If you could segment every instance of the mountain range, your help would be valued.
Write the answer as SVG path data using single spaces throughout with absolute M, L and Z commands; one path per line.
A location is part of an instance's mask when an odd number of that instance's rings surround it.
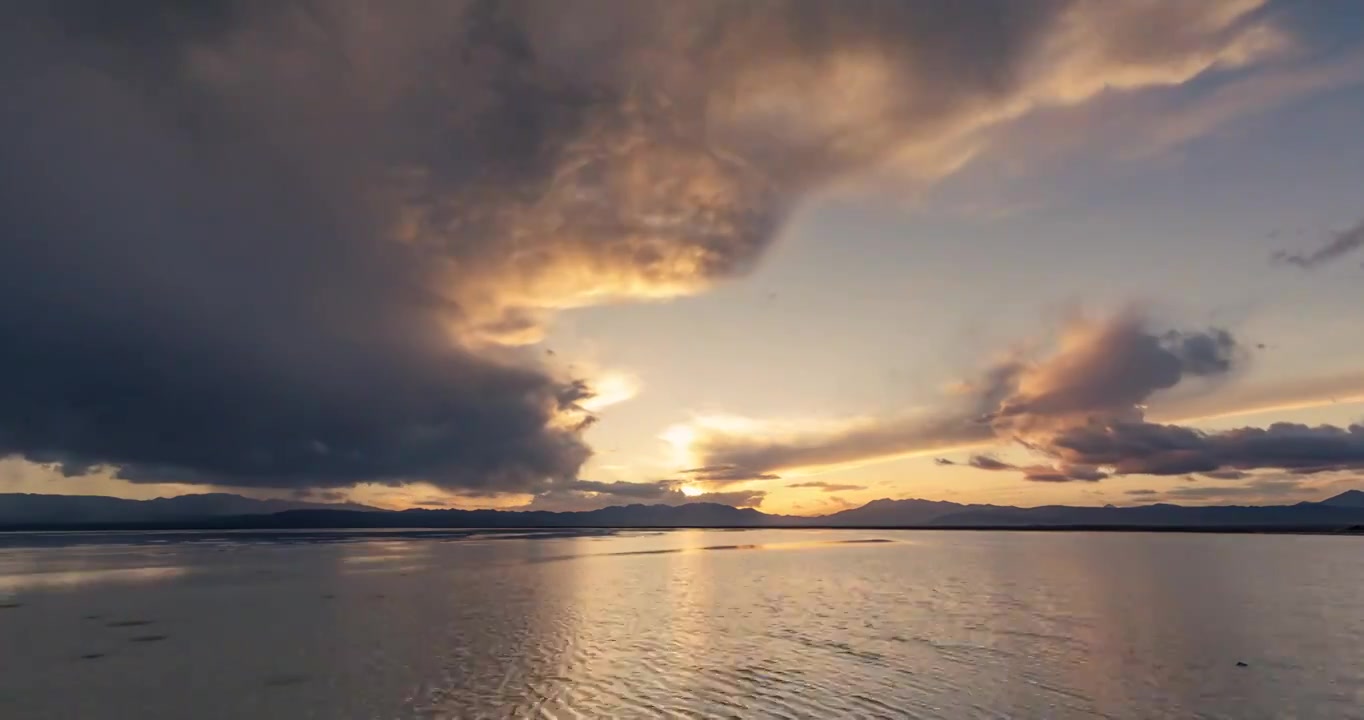
M 298 510 L 317 510 L 378 511 L 377 508 L 355 504 L 338 504 L 288 500 L 263 500 L 225 493 L 196 494 L 148 500 L 134 500 L 103 496 L 75 496 L 13 493 L 0 495 L 0 527 L 19 525 L 98 525 L 128 523 L 180 522 L 232 516 L 258 516 Z
M 0 494 L 0 529 L 144 529 L 169 528 L 238 529 L 336 528 L 741 527 L 950 528 L 1009 528 L 1346 530 L 1364 529 L 1364 491 L 1350 490 L 1322 501 L 1272 506 L 1185 506 L 1163 504 L 1123 507 L 1040 506 L 1031 508 L 909 499 L 872 501 L 863 506 L 823 516 L 785 516 L 711 503 L 615 506 L 583 512 L 417 509 L 391 512 L 360 505 L 253 499 L 229 494 L 193 495 L 142 501 L 96 496 Z

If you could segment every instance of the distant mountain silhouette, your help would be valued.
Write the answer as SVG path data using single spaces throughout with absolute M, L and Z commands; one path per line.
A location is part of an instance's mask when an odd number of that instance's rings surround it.
M 334 504 L 287 500 L 263 500 L 223 493 L 210 493 L 144 500 L 133 500 L 102 496 L 77 496 L 34 494 L 0 494 L 0 526 L 23 524 L 100 524 L 154 522 L 185 522 L 217 517 L 267 515 L 293 510 L 312 509 L 340 509 L 378 512 L 376 508 L 354 504 Z
M 1020 508 L 989 505 L 967 505 L 946 501 L 933 501 L 917 499 L 904 499 L 900 500 L 880 499 L 859 507 L 838 512 L 821 518 L 824 524 L 835 526 L 874 526 L 933 525 L 942 519 L 966 512 L 1016 511 Z
M 1032 508 L 1016 508 L 970 509 L 937 517 L 929 524 L 941 527 L 1045 527 L 1068 526 L 1105 527 L 1205 527 L 1346 526 L 1364 523 L 1364 508 L 1335 507 L 1318 503 L 1301 503 L 1293 506 L 1204 506 L 1190 507 L 1168 504 L 1161 504 L 1133 507 L 1091 507 L 1047 506 Z
M 1187 506 L 1160 504 L 1131 507 L 1044 506 L 1028 508 L 988 505 L 966 505 L 949 502 L 918 500 L 877 500 L 858 508 L 847 510 L 817 519 L 820 525 L 843 527 L 1078 527 L 1279 527 L 1286 526 L 1319 527 L 1349 526 L 1364 523 L 1364 492 L 1351 490 L 1321 502 L 1308 502 L 1287 506 Z
M 1364 491 L 1356 490 L 1348 490 L 1337 495 L 1322 501 L 1319 504 L 1337 507 L 1364 508 Z
M 1352 490 L 1322 501 L 1283 506 L 1186 506 L 1159 504 L 1131 507 L 1042 506 L 1029 508 L 910 499 L 872 501 L 860 507 L 817 517 L 775 515 L 713 503 L 692 503 L 678 506 L 633 504 L 580 512 L 415 509 L 402 511 L 383 511 L 361 506 L 253 499 L 225 494 L 187 496 L 141 501 L 92 496 L 0 495 L 0 526 L 8 529 L 113 528 L 138 529 L 171 528 L 233 529 L 348 528 L 674 528 L 683 527 L 1008 528 L 1350 530 L 1364 528 L 1364 492 Z

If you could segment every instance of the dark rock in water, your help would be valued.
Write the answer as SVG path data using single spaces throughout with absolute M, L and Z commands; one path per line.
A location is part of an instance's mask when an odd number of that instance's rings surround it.
M 138 627 L 152 624 L 155 621 L 149 620 L 124 620 L 120 621 L 112 621 L 106 624 L 107 627 L 115 628 L 128 627 Z
M 84 616 L 84 620 L 98 620 L 103 618 L 103 614 L 92 614 Z
M 0 609 L 14 609 L 22 607 L 22 603 L 16 603 L 0 603 Z
M 90 653 L 79 656 L 81 660 L 91 660 L 100 659 L 106 657 L 105 653 L 97 653 Z
M 163 641 L 169 637 L 166 635 L 146 635 L 144 636 L 138 636 L 130 639 L 131 642 L 144 643 Z
M 330 600 L 335 598 L 335 594 L 325 594 L 321 596 L 321 598 L 326 600 Z
M 1248 663 L 1242 661 L 1238 661 L 1236 664 L 1237 667 L 1248 667 Z

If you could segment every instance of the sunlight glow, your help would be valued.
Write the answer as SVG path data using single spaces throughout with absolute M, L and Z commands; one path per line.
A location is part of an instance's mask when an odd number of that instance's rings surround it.
M 596 394 L 578 403 L 582 408 L 591 412 L 596 412 L 607 407 L 627 401 L 635 397 L 640 389 L 641 383 L 637 376 L 617 371 L 609 371 L 590 381 L 589 385 Z
M 697 435 L 696 429 L 688 425 L 679 424 L 669 428 L 659 437 L 671 446 L 671 455 L 670 460 L 673 465 L 682 468 L 693 466 L 691 445 L 695 442 Z

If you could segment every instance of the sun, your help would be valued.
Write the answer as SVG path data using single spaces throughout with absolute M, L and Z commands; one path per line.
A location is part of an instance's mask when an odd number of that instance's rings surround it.
M 695 497 L 704 494 L 704 490 L 694 485 L 684 485 L 680 487 L 680 491 L 687 497 Z

